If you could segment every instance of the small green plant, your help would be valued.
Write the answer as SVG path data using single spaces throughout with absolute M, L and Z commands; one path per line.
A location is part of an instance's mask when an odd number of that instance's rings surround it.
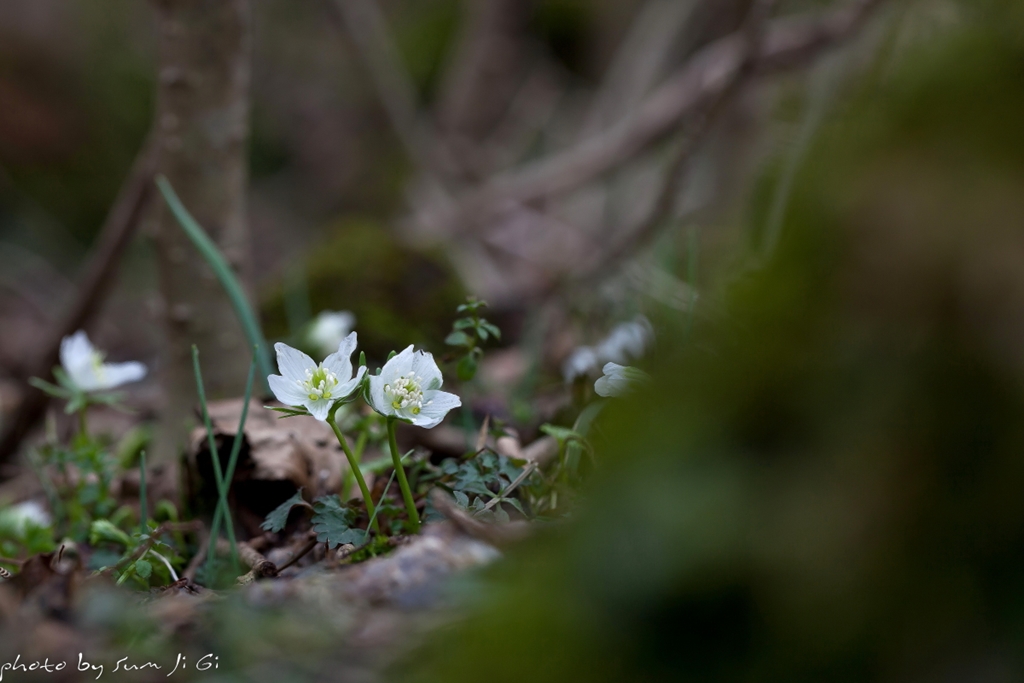
M 117 472 L 115 459 L 100 441 L 83 432 L 76 435 L 69 445 L 60 444 L 52 433 L 44 443 L 30 455 L 30 459 L 37 467 L 37 473 L 49 493 L 57 530 L 78 541 L 86 540 L 91 523 L 95 520 L 108 518 L 116 511 L 118 503 L 112 492 L 112 485 Z
M 185 562 L 173 544 L 175 540 L 171 529 L 148 519 L 135 533 L 127 533 L 108 520 L 96 520 L 90 525 L 89 542 L 103 558 L 117 557 L 116 562 L 111 566 L 98 567 L 99 572 L 113 572 L 118 586 L 129 580 L 139 588 L 146 589 L 154 585 L 165 585 L 179 580 L 177 569 Z
M 528 515 L 520 500 L 512 494 L 536 471 L 524 462 L 485 449 L 464 460 L 449 458 L 444 460 L 429 473 L 425 478 L 451 493 L 459 506 L 479 517 L 504 522 L 509 521 L 509 511 L 503 507 L 508 504 L 526 518 Z M 428 513 L 429 520 L 441 519 L 440 514 L 431 508 Z
M 334 496 L 323 496 L 309 503 L 304 499 L 301 488 L 294 495 L 270 512 L 260 527 L 273 533 L 279 532 L 287 526 L 291 511 L 297 507 L 303 508 L 312 514 L 310 521 L 313 530 L 317 535 L 317 541 L 333 547 L 348 543 L 361 548 L 372 542 L 369 532 L 360 528 L 353 526 L 358 516 L 357 511 Z M 369 520 L 367 528 L 377 528 L 375 524 L 380 513 L 385 511 L 389 514 L 398 510 L 388 502 L 387 495 L 395 478 L 395 471 L 393 471 L 380 500 Z
M 470 296 L 465 303 L 458 306 L 457 313 L 466 313 L 463 317 L 458 318 L 453 324 L 452 332 L 447 336 L 445 343 L 459 350 L 459 357 L 456 363 L 456 375 L 462 381 L 470 381 L 475 377 L 480 360 L 483 355 L 482 343 L 491 339 L 500 340 L 501 333 L 498 327 L 480 316 L 480 311 L 487 306 L 486 302 Z

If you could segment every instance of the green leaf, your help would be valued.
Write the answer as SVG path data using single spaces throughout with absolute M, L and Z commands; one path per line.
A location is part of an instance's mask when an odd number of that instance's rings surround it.
M 308 508 L 313 509 L 302 497 L 302 489 L 300 488 L 295 494 L 268 514 L 265 520 L 261 525 L 262 529 L 272 532 L 279 532 L 286 526 L 290 512 L 295 506 L 304 506 Z
M 448 335 L 445 340 L 445 344 L 450 346 L 465 347 L 471 347 L 473 344 L 473 339 L 463 332 L 457 331 Z
M 265 408 L 276 412 L 283 413 L 282 419 L 289 417 L 310 415 L 306 409 L 298 409 L 287 407 L 265 406 Z
M 152 573 L 152 567 L 151 563 L 143 559 L 139 559 L 135 564 L 135 571 L 142 579 L 148 579 Z
M 463 491 L 455 490 L 453 494 L 459 506 L 463 508 L 469 508 L 469 498 Z
M 476 355 L 470 354 L 461 359 L 457 365 L 456 372 L 458 378 L 462 381 L 469 381 L 473 379 L 477 371 L 478 365 Z
M 496 339 L 501 339 L 501 332 L 499 328 L 495 325 L 486 320 L 481 319 L 478 327 L 485 329 Z
M 510 504 L 520 512 L 525 518 L 526 514 L 519 500 L 515 498 L 504 498 L 501 503 L 506 503 Z
M 67 400 L 71 398 L 72 393 L 66 389 L 62 388 L 36 377 L 30 377 L 28 383 L 32 386 L 41 390 L 48 395 Z
M 463 330 L 473 328 L 477 325 L 473 318 L 463 318 L 455 321 L 453 325 L 453 329 L 458 330 Z
M 91 545 L 97 545 L 104 542 L 116 543 L 127 547 L 132 545 L 132 540 L 129 535 L 105 519 L 101 519 L 94 521 L 90 527 L 89 540 Z
M 473 297 L 468 297 L 467 302 L 458 306 L 456 310 L 459 313 L 468 311 L 475 312 L 481 308 L 488 307 L 486 301 L 477 299 Z
M 564 444 L 573 440 L 584 441 L 582 435 L 572 429 L 549 424 L 544 424 L 539 428 L 542 432 L 555 438 L 559 443 Z
M 87 406 L 88 400 L 84 394 L 74 394 L 65 406 L 65 414 L 73 414 L 79 412 Z
M 318 542 L 326 543 L 332 547 L 348 543 L 359 546 L 365 542 L 367 534 L 364 530 L 350 527 L 356 516 L 351 509 L 342 506 L 336 496 L 325 496 L 315 500 L 313 506 L 315 513 L 312 519 L 313 529 L 316 533 Z

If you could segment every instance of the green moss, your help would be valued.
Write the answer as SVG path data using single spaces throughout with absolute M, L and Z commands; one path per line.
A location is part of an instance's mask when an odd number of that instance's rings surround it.
M 320 243 L 305 263 L 312 313 L 324 310 L 350 310 L 356 315 L 360 346 L 370 358 L 382 362 L 389 352 L 412 344 L 423 345 L 437 353 L 441 350 L 456 307 L 464 299 L 465 294 L 452 268 L 442 255 L 413 249 L 396 243 L 387 226 L 367 219 L 348 219 L 338 223 L 332 231 L 333 237 Z M 284 283 L 279 283 L 270 291 L 262 312 L 268 337 L 280 338 L 288 335 L 284 297 Z

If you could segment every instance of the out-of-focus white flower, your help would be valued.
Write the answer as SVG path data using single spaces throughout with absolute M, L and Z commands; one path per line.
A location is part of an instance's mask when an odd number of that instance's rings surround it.
M 624 364 L 641 357 L 653 341 L 654 336 L 653 328 L 645 316 L 638 316 L 635 320 L 617 325 L 597 347 L 597 353 L 602 361 Z
M 145 365 L 138 362 L 104 363 L 105 355 L 91 344 L 85 332 L 81 330 L 63 339 L 60 348 L 60 362 L 70 381 L 79 389 L 84 392 L 109 390 L 124 384 L 140 380 L 146 375 L 147 370 Z
M 581 346 L 574 350 L 563 363 L 562 368 L 563 376 L 567 382 L 571 382 L 577 378 L 589 375 L 598 367 L 599 362 L 599 358 L 595 349 L 588 346 Z
M 49 527 L 52 522 L 50 515 L 42 505 L 35 501 L 29 500 L 0 511 L 1 523 L 4 527 L 12 530 L 19 535 L 23 535 L 29 525 L 40 527 Z
M 613 397 L 622 396 L 632 391 L 637 385 L 649 380 L 650 376 L 636 368 L 609 362 L 603 368 L 603 376 L 595 382 L 595 392 L 602 397 Z
M 432 428 L 441 422 L 449 410 L 461 406 L 461 400 L 457 395 L 440 391 L 443 380 L 442 375 L 431 354 L 423 351 L 414 351 L 411 345 L 386 362 L 380 374 L 369 378 L 369 402 L 376 411 L 385 416 L 392 416 L 424 428 Z
M 332 353 L 353 330 L 355 326 L 355 317 L 350 311 L 321 311 L 311 323 L 307 334 L 308 342 L 325 355 Z
M 574 350 L 562 365 L 562 373 L 566 382 L 571 382 L 580 377 L 596 375 L 599 368 L 605 363 L 625 364 L 641 357 L 653 342 L 654 336 L 653 327 L 646 317 L 639 316 L 632 321 L 622 323 L 614 327 L 606 337 L 595 346 L 581 346 Z
M 288 406 L 303 407 L 317 420 L 326 421 L 333 406 L 340 401 L 350 397 L 362 383 L 366 368 L 360 366 L 353 376 L 351 356 L 357 346 L 357 334 L 352 332 L 340 342 L 336 352 L 329 355 L 322 363 L 318 364 L 306 354 L 283 343 L 275 344 L 280 375 L 269 375 L 268 382 L 277 399 Z

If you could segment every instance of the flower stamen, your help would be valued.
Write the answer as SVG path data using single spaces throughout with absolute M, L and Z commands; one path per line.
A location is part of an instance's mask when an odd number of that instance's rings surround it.
M 335 373 L 321 364 L 314 370 L 306 368 L 304 380 L 296 380 L 296 383 L 308 397 L 311 401 L 324 400 L 330 400 L 339 382 L 338 378 Z
M 418 415 L 422 411 L 424 393 L 422 387 L 423 379 L 411 372 L 396 379 L 393 384 L 385 384 L 384 389 L 385 394 L 393 409 L 397 411 L 407 411 L 414 415 Z

